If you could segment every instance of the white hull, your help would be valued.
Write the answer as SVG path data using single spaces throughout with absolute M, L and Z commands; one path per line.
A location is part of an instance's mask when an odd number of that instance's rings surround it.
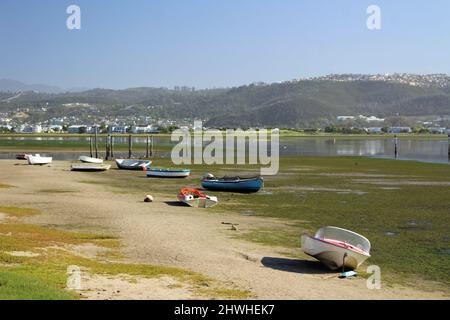
M 84 163 L 80 164 L 72 164 L 71 166 L 71 170 L 74 171 L 105 171 L 110 169 L 111 165 L 96 164 L 88 163 Z
M 205 208 L 207 208 L 215 206 L 218 202 L 217 197 L 211 196 L 207 196 L 203 198 L 194 198 L 193 196 L 189 195 L 178 195 L 178 200 L 192 207 Z
M 332 270 L 336 270 L 344 266 L 347 269 L 356 269 L 366 260 L 371 256 L 368 253 L 360 252 L 333 244 L 320 239 L 315 238 L 305 234 L 301 236 L 302 249 L 305 253 L 316 258 Z
M 28 164 L 33 165 L 41 165 L 50 164 L 52 161 L 52 157 L 42 157 L 39 155 L 27 155 L 27 158 Z
M 116 159 L 115 161 L 117 166 L 119 169 L 134 170 L 142 170 L 145 168 L 143 167 L 148 167 L 151 165 L 152 161 L 148 160 L 143 160 L 123 159 Z
M 147 176 L 152 177 L 164 177 L 179 178 L 188 177 L 190 174 L 190 172 L 167 172 L 153 171 L 149 170 L 147 171 L 146 172 Z
M 90 157 L 86 156 L 80 156 L 79 159 L 79 161 L 86 163 L 92 163 L 99 164 L 103 163 L 103 159 Z

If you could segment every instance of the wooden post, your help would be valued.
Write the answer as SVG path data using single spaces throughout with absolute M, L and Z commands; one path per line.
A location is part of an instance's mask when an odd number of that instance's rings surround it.
M 112 134 L 111 133 L 110 140 L 110 152 L 111 158 L 114 158 L 114 138 Z
M 128 147 L 129 151 L 128 158 L 131 158 L 132 156 L 132 135 L 130 134 L 128 138 Z
M 96 125 L 95 128 L 95 157 L 98 158 L 98 129 Z
M 151 139 L 151 150 L 150 155 L 153 156 L 154 152 L 154 137 L 152 134 Z
M 449 131 L 448 138 L 448 158 L 450 162 L 450 133 Z
M 147 135 L 146 140 L 146 158 L 149 158 L 149 154 L 150 142 L 150 137 L 151 136 Z
M 110 151 L 110 146 L 109 144 L 110 140 L 110 136 L 111 135 L 107 134 L 105 143 L 105 160 L 108 160 L 109 159 Z
M 93 157 L 93 149 L 92 134 L 89 138 L 90 150 L 90 157 Z
M 398 156 L 398 140 L 397 135 L 394 135 L 394 155 L 396 159 Z

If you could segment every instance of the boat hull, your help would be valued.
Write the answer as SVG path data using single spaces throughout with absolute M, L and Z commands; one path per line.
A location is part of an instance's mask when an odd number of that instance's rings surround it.
M 86 163 L 92 163 L 99 164 L 103 163 L 103 159 L 90 157 L 84 156 L 80 156 L 79 159 L 79 161 Z
M 36 155 L 35 156 L 31 155 L 27 155 L 27 160 L 29 165 L 44 165 L 52 163 L 52 157 L 43 157 Z
M 371 256 L 369 254 L 342 247 L 314 237 L 304 234 L 301 238 L 302 250 L 307 254 L 315 258 L 332 270 L 336 270 L 341 268 L 350 269 L 356 269 L 366 260 Z
M 97 172 L 100 171 L 105 171 L 110 169 L 111 165 L 102 165 L 94 164 L 84 163 L 82 164 L 72 164 L 71 166 L 71 170 L 74 171 Z
M 181 195 L 178 195 L 178 200 L 192 207 L 205 208 L 209 208 L 215 206 L 218 202 L 217 198 L 212 196 L 207 196 L 199 198 L 189 197 Z
M 189 176 L 190 174 L 190 170 L 174 170 L 154 169 L 147 169 L 145 174 L 149 177 L 168 178 L 185 178 Z
M 115 161 L 117 166 L 119 169 L 128 170 L 143 170 L 143 167 L 147 167 L 151 165 L 151 161 L 147 160 L 143 160 L 123 159 L 116 159 Z
M 228 179 L 206 179 L 202 180 L 202 187 L 209 190 L 218 191 L 225 191 L 246 193 L 250 193 L 259 191 L 263 185 L 263 179 L 259 178 L 247 179 L 232 178 Z

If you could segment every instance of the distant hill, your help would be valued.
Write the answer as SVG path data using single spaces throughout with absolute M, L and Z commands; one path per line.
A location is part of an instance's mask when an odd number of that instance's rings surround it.
M 0 92 L 15 92 L 13 93 L 21 92 L 34 91 L 44 93 L 49 93 L 56 94 L 54 93 L 75 92 L 80 92 L 89 90 L 89 88 L 81 87 L 77 88 L 77 87 L 65 89 L 60 88 L 60 87 L 42 84 L 26 84 L 22 82 L 14 80 L 8 79 L 0 79 Z
M 227 113 L 210 118 L 207 125 L 224 127 L 240 125 L 257 126 L 304 126 L 312 121 L 323 120 L 333 120 L 340 115 L 374 115 L 380 117 L 386 117 L 400 114 L 406 116 L 433 115 L 450 115 L 450 96 L 445 89 L 437 88 L 423 88 L 402 84 L 372 81 L 351 82 L 305 81 L 301 82 L 242 88 L 236 91 L 228 92 L 226 99 Z M 239 101 L 238 105 L 232 102 Z
M 43 92 L 50 93 L 60 93 L 64 91 L 60 88 L 55 86 L 51 86 L 42 84 L 26 84 L 19 81 L 8 79 L 0 79 L 0 91 L 7 92 L 33 91 Z
M 39 92 L 28 92 L 18 95 L 0 95 L 0 110 L 18 107 L 47 107 L 45 114 L 36 112 L 39 119 L 69 115 L 81 119 L 90 119 L 97 117 L 128 117 L 140 115 L 150 116 L 154 118 L 187 119 L 199 118 L 207 120 L 205 125 L 215 127 L 247 127 L 252 126 L 305 127 L 312 123 L 323 123 L 334 121 L 338 115 L 372 115 L 380 117 L 396 116 L 450 115 L 450 87 L 429 85 L 425 87 L 386 81 L 334 81 L 313 79 L 269 84 L 254 84 L 228 89 L 218 89 L 191 91 L 172 90 L 164 88 L 132 88 L 124 90 L 96 89 L 80 92 L 53 93 Z M 76 107 L 77 103 L 85 107 Z

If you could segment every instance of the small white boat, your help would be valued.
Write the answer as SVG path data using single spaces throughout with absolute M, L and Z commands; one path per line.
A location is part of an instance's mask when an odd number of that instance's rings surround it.
M 182 188 L 178 194 L 177 197 L 179 201 L 184 203 L 192 207 L 207 208 L 214 206 L 218 203 L 218 197 L 205 195 L 196 189 L 190 188 Z
M 324 264 L 332 270 L 336 270 L 340 268 L 351 269 L 356 269 L 366 260 L 370 257 L 370 251 L 371 245 L 368 239 L 352 231 L 336 227 L 328 226 L 318 230 L 314 236 L 312 236 L 305 234 L 301 236 L 302 250 L 307 254 L 314 257 Z
M 74 171 L 105 171 L 110 169 L 111 165 L 98 164 L 90 163 L 75 163 L 71 165 L 71 170 Z
M 115 161 L 119 169 L 132 170 L 145 170 L 146 168 L 150 166 L 151 162 L 150 160 L 128 159 L 116 159 Z
M 99 164 L 103 163 L 103 159 L 90 157 L 86 156 L 80 156 L 79 159 L 79 161 L 86 163 L 92 163 Z
M 149 169 L 145 167 L 143 167 L 146 171 L 146 175 L 149 177 L 171 178 L 184 178 L 189 176 L 190 174 L 190 170 L 188 169 L 171 169 L 151 168 Z
M 43 157 L 39 155 L 41 154 L 37 154 L 33 155 L 26 155 L 26 158 L 28 162 L 28 164 L 33 165 L 43 165 L 52 163 L 52 157 Z

